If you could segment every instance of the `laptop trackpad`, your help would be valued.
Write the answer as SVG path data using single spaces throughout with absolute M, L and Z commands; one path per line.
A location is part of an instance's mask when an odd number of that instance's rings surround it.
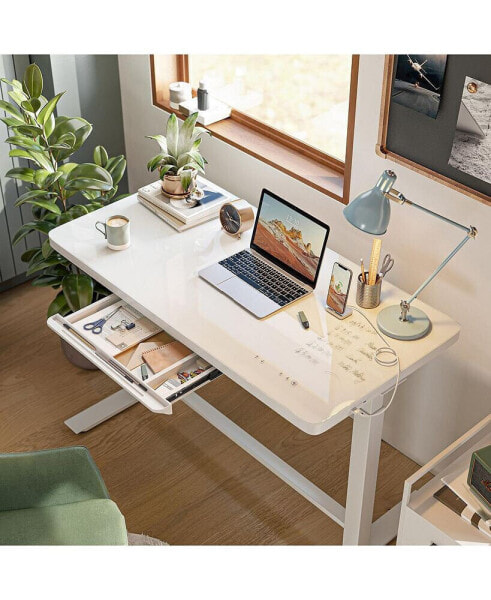
M 265 317 L 282 307 L 254 288 L 237 277 L 233 277 L 217 285 L 218 289 L 230 296 L 238 303 L 259 318 Z

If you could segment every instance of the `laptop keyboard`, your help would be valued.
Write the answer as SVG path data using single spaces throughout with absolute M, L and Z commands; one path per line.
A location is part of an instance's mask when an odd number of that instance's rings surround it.
M 298 285 L 265 262 L 255 256 L 247 250 L 244 250 L 219 262 L 225 268 L 275 302 L 281 306 L 283 306 L 307 294 L 307 290 Z

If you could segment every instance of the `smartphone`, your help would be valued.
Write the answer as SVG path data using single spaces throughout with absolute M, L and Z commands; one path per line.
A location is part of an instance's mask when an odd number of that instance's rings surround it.
M 346 306 L 352 278 L 352 271 L 339 263 L 335 262 L 333 268 L 331 275 L 327 299 L 326 303 L 329 308 L 340 315 L 344 313 Z

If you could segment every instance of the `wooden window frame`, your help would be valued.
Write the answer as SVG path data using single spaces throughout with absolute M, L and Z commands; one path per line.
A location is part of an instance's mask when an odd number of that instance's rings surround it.
M 233 109 L 229 118 L 205 127 L 217 138 L 243 151 L 339 201 L 344 204 L 348 204 L 351 172 L 359 63 L 359 55 L 352 55 L 345 162 L 341 161 L 237 110 Z M 153 105 L 182 117 L 181 113 L 170 106 L 168 86 L 171 81 L 189 81 L 189 56 L 182 55 L 150 55 Z

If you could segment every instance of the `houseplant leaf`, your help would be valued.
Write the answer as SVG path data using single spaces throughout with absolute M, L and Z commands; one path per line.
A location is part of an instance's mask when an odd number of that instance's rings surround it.
M 123 176 L 126 169 L 126 160 L 123 155 L 120 155 L 111 160 L 111 164 L 108 162 L 106 167 L 112 178 L 114 186 L 118 184 L 121 180 Z
M 41 105 L 40 99 L 36 98 L 31 98 L 27 100 L 21 102 L 21 107 L 26 111 L 34 114 L 38 111 Z
M 177 158 L 177 149 L 179 133 L 179 128 L 178 121 L 176 116 L 173 112 L 169 117 L 167 123 L 167 127 L 166 136 L 168 151 L 171 156 Z
M 70 309 L 74 312 L 90 304 L 92 301 L 94 289 L 94 282 L 90 276 L 83 274 L 73 274 L 73 273 L 64 277 L 62 283 L 63 294 Z
M 106 149 L 102 146 L 99 145 L 94 149 L 93 156 L 94 163 L 98 165 L 98 166 L 105 167 L 108 161 L 108 155 Z
M 44 190 L 31 190 L 18 197 L 17 202 L 16 200 L 15 206 L 19 206 L 28 200 L 35 198 L 42 198 L 46 199 L 52 196 L 56 196 L 56 192 L 51 192 Z
M 20 111 L 13 105 L 3 100 L 0 100 L 0 109 L 2 109 L 12 115 L 19 120 L 23 122 L 25 122 L 24 117 Z
M 9 170 L 6 174 L 6 176 L 11 178 L 20 180 L 32 183 L 34 179 L 34 175 L 35 171 L 33 169 L 25 167 L 17 167 Z
M 38 98 L 42 94 L 43 84 L 43 79 L 41 71 L 37 65 L 34 63 L 27 67 L 25 71 L 24 76 L 23 82 L 31 98 Z
M 193 140 L 193 135 L 196 122 L 198 116 L 198 112 L 195 112 L 187 117 L 180 129 L 178 140 L 177 153 L 178 158 L 182 154 L 190 151 L 192 146 Z
M 41 145 L 35 142 L 31 139 L 25 136 L 19 135 L 14 135 L 16 136 L 11 136 L 6 139 L 6 142 L 26 149 L 31 149 L 37 151 L 42 151 L 45 149 Z
M 62 291 L 58 293 L 58 294 L 48 307 L 47 316 L 48 318 L 56 314 L 60 314 L 63 316 L 70 312 L 70 308 Z
M 39 113 L 37 117 L 37 121 L 42 125 L 46 125 L 52 114 L 59 100 L 65 92 L 61 92 L 48 101 Z
M 168 154 L 167 140 L 166 139 L 164 135 L 158 134 L 160 135 L 149 136 L 145 136 L 149 139 L 152 139 L 156 141 L 159 145 L 161 149 L 163 154 Z

